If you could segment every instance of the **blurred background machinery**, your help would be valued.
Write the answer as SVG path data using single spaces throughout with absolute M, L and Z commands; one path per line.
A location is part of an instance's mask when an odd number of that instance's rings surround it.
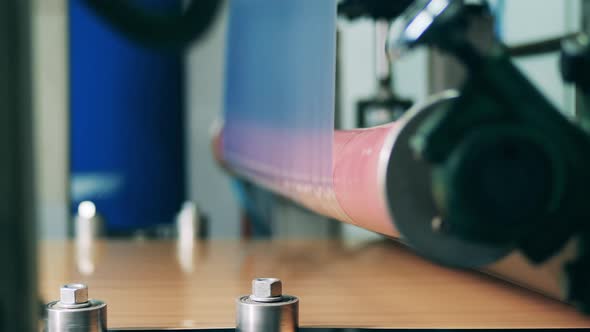
M 267 237 L 341 237 L 352 240 L 377 236 L 353 227 L 332 223 L 270 194 L 252 188 L 251 184 L 234 184 L 217 167 L 209 150 L 210 128 L 222 113 L 225 44 L 228 4 L 220 1 L 191 1 L 183 12 L 181 2 L 153 1 L 138 3 L 114 1 L 5 1 L 0 3 L 0 70 L 3 74 L 0 91 L 3 163 L 1 220 L 5 238 L 1 259 L 17 268 L 8 285 L 23 284 L 19 291 L 35 294 L 32 281 L 17 276 L 34 276 L 34 237 L 64 239 L 74 235 L 75 214 L 82 203 L 91 202 L 104 222 L 103 236 L 172 236 L 177 213 L 200 220 L 209 219 L 208 233 L 212 238 Z M 380 124 L 395 119 L 415 101 L 424 100 L 428 94 L 459 87 L 466 73 L 478 72 L 475 68 L 488 68 L 469 78 L 473 84 L 472 96 L 489 101 L 498 96 L 519 101 L 499 81 L 515 79 L 519 91 L 540 100 L 535 107 L 554 115 L 558 110 L 570 118 L 579 117 L 586 129 L 588 82 L 578 69 L 588 67 L 588 37 L 572 34 L 588 30 L 589 2 L 584 0 L 550 0 L 539 6 L 536 0 L 490 1 L 489 11 L 496 16 L 495 35 L 510 47 L 500 60 L 481 67 L 481 56 L 469 57 L 440 37 L 415 42 L 439 48 L 422 48 L 391 64 L 384 53 L 385 29 L 412 1 L 346 1 L 340 3 L 338 70 L 337 127 L 346 129 Z M 449 128 L 443 120 L 438 127 L 424 128 L 423 143 L 417 149 L 436 166 L 440 186 L 453 182 L 466 191 L 459 193 L 442 192 L 441 207 L 467 205 L 461 199 L 472 196 L 473 185 L 462 185 L 465 173 L 442 161 L 451 154 L 435 137 Z M 470 210 L 452 209 L 460 212 L 444 224 L 467 238 L 498 242 L 496 226 L 489 222 L 483 230 L 469 224 Z M 14 303 L 14 291 L 3 286 L 0 322 L 6 330 L 30 330 L 5 318 L 30 313 L 32 296 L 17 297 L 24 303 Z M 556 145 L 540 136 L 538 131 L 567 132 L 572 126 L 552 115 L 526 137 L 544 147 Z M 559 159 L 566 152 L 567 168 L 584 177 L 577 151 L 558 151 L 553 147 L 549 153 L 525 156 L 533 165 L 546 155 Z M 536 196 L 523 195 L 531 205 L 550 200 L 543 196 L 547 179 L 551 170 L 539 169 L 529 183 L 540 186 Z M 508 242 L 528 252 L 530 258 L 542 260 L 547 254 L 522 241 L 522 228 L 514 227 Z M 529 217 L 530 207 L 506 195 L 498 206 L 484 206 L 495 213 L 516 210 Z M 481 137 L 457 158 L 470 161 L 472 149 L 484 148 L 496 151 L 485 137 Z M 588 257 L 582 256 L 567 268 L 585 278 Z M 542 121 L 526 109 L 534 105 L 510 104 L 528 121 Z M 583 217 L 583 201 L 569 211 L 573 228 L 579 226 L 574 219 Z M 495 128 L 494 137 L 500 131 L 507 142 L 521 139 L 524 134 Z M 577 146 L 579 133 L 564 140 L 563 146 Z M 524 72 L 540 91 L 533 90 L 515 70 Z M 510 77 L 493 77 L 494 68 L 510 73 Z M 517 56 L 514 67 L 505 61 L 508 55 Z M 478 119 L 467 119 L 464 128 L 477 124 Z M 490 111 L 492 117 L 504 118 L 503 112 Z M 562 245 L 566 235 L 556 239 L 555 247 Z M 145 23 L 156 25 L 145 35 Z M 483 86 L 493 97 L 476 91 Z M 191 232 L 205 233 L 200 225 Z M 466 103 L 467 109 L 482 105 Z M 518 153 L 529 149 L 521 144 Z M 494 188 L 508 193 L 511 188 Z M 30 310 L 12 310 L 20 306 Z
M 209 128 L 221 112 L 221 94 L 223 83 L 223 62 L 226 15 L 226 5 L 221 5 L 209 31 L 203 34 L 201 42 L 189 47 L 184 58 L 176 58 L 171 51 L 156 51 L 153 46 L 126 41 L 98 17 L 90 15 L 81 3 L 74 1 L 68 5 L 58 2 L 34 2 L 34 46 L 44 51 L 36 62 L 34 83 L 39 92 L 34 100 L 38 120 L 38 152 L 45 166 L 37 169 L 41 180 L 39 188 L 40 206 L 38 215 L 44 235 L 60 238 L 72 231 L 69 215 L 81 200 L 96 200 L 97 211 L 104 215 L 106 223 L 117 229 L 127 227 L 117 222 L 117 216 L 109 217 L 116 205 L 105 206 L 109 187 L 112 191 L 124 179 L 106 168 L 119 169 L 133 185 L 119 187 L 121 197 L 147 202 L 155 195 L 149 190 L 141 190 L 141 182 L 148 187 L 148 175 L 158 173 L 155 178 L 165 182 L 160 188 L 166 189 L 166 202 L 156 202 L 152 209 L 168 212 L 149 213 L 126 209 L 123 203 L 116 207 L 118 215 L 143 214 L 129 229 L 169 222 L 184 200 L 195 201 L 210 220 L 212 236 L 231 237 L 240 234 L 242 213 L 232 187 L 209 155 Z M 377 60 L 375 35 L 383 35 L 379 26 L 404 8 L 402 4 L 386 11 L 379 10 L 381 3 L 345 1 L 340 4 L 342 18 L 339 23 L 338 127 L 344 129 L 386 121 L 391 115 L 383 112 L 373 120 L 366 118 L 364 105 L 377 105 L 393 96 L 409 106 L 408 100 L 422 100 L 428 94 L 453 86 L 454 75 L 449 75 L 448 57 L 436 51 L 419 50 L 392 64 L 391 89 L 387 89 L 375 71 Z M 100 40 L 115 42 L 131 56 L 143 56 L 168 65 L 172 85 L 161 83 L 150 73 L 136 88 L 157 89 L 159 84 L 177 96 L 166 100 L 177 106 L 152 103 L 139 104 L 116 112 L 113 107 L 101 110 L 101 103 L 114 103 L 115 98 L 127 98 L 128 105 L 132 105 L 132 95 L 119 97 L 104 82 L 97 88 L 92 86 L 100 76 L 72 85 L 83 65 L 76 60 L 95 45 L 82 44 L 83 40 L 74 33 L 70 39 L 66 23 L 69 19 L 71 28 L 76 24 L 83 24 L 106 37 Z M 535 16 L 524 15 L 530 7 L 527 3 L 508 4 L 492 1 L 492 10 L 498 11 L 500 35 L 508 45 L 565 35 L 579 30 L 582 19 L 578 14 L 582 5 L 580 1 L 551 2 L 537 11 Z M 120 154 L 119 165 L 103 166 L 107 178 L 91 178 L 100 172 L 83 165 L 87 156 L 104 159 L 108 149 L 117 149 L 114 145 L 95 145 L 98 135 L 129 135 L 112 129 L 107 114 L 129 120 L 129 127 L 134 129 L 133 122 L 143 104 L 154 110 L 149 133 L 145 126 L 133 136 L 137 138 L 152 132 L 160 132 L 160 143 L 149 144 L 138 141 L 136 148 L 151 146 L 151 153 Z M 516 59 L 516 64 L 528 74 L 552 102 L 567 113 L 573 114 L 576 101 L 573 88 L 561 85 L 559 69 L 554 65 L 559 55 L 555 52 Z M 104 131 L 85 136 L 83 126 L 92 114 L 99 117 L 91 121 L 105 124 Z M 298 223 L 305 234 L 317 234 L 318 222 Z M 285 214 L 301 219 L 313 218 L 305 212 L 289 209 Z M 89 100 L 103 94 L 95 108 L 80 97 L 85 90 Z M 108 66 L 123 65 L 124 57 L 117 58 L 115 54 Z M 108 52 L 103 59 L 97 56 L 89 58 L 106 67 Z M 90 184 L 93 179 L 102 185 L 102 195 Z M 90 107 L 87 116 L 78 111 L 84 105 Z M 176 148 L 165 148 L 177 143 L 184 147 L 180 151 Z M 298 233 L 290 226 L 274 226 L 283 229 Z M 271 206 L 290 205 L 279 200 Z M 173 156 L 159 163 L 152 161 L 163 160 L 164 156 Z M 140 68 L 140 62 L 127 68 Z M 129 80 L 138 75 L 127 75 Z M 158 121 L 160 115 L 165 121 Z

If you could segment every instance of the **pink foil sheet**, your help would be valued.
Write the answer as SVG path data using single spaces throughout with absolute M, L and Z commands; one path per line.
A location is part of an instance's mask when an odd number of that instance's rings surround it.
M 336 51 L 336 0 L 232 0 L 230 4 L 226 60 L 224 107 L 225 115 L 222 150 L 224 162 L 236 173 L 276 192 L 291 198 L 317 212 L 350 222 L 351 220 L 339 206 L 333 184 L 333 152 Z
M 387 161 L 381 162 L 382 150 L 386 136 L 397 128 L 396 124 L 364 130 L 334 131 L 336 36 L 336 0 L 232 0 L 230 7 L 226 61 L 225 120 L 222 136 L 223 140 L 218 139 L 216 155 L 236 174 L 295 201 L 320 214 L 390 236 L 399 236 L 389 217 L 384 186 L 379 180 L 380 174 L 384 174 Z
M 304 206 L 317 213 L 348 223 L 392 237 L 400 237 L 389 214 L 386 201 L 385 186 L 383 179 L 390 150 L 383 147 L 388 135 L 395 135 L 401 126 L 398 121 L 387 125 L 367 129 L 347 130 L 334 131 L 332 158 L 332 178 L 326 181 L 310 182 L 305 175 L 300 177 L 280 175 L 280 180 L 273 180 L 274 176 L 264 172 L 272 172 L 271 168 L 253 163 L 245 167 L 229 162 L 226 153 L 223 149 L 222 136 L 219 132 L 214 139 L 214 154 L 218 161 L 235 173 L 274 191 Z M 295 154 L 303 146 L 294 144 L 291 152 Z M 305 160 L 298 160 L 296 155 L 294 159 L 302 163 L 308 162 Z

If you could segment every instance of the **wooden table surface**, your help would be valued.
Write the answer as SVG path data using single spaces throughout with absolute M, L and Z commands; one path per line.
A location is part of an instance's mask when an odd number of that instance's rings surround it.
M 98 242 L 93 251 L 77 250 L 73 243 L 46 242 L 41 245 L 41 291 L 46 302 L 58 298 L 60 285 L 69 282 L 86 282 L 90 289 L 90 296 L 108 302 L 109 328 L 206 328 L 234 326 L 235 298 L 249 292 L 251 278 L 257 277 L 277 277 L 283 279 L 283 292 L 300 297 L 300 322 L 302 326 L 415 328 L 569 328 L 590 327 L 590 318 L 583 316 L 567 305 L 479 273 L 447 269 L 422 260 L 400 245 L 393 242 L 377 242 L 359 247 L 348 246 L 338 241 L 275 241 L 254 242 L 224 241 L 197 242 L 193 245 L 178 246 L 175 242 Z

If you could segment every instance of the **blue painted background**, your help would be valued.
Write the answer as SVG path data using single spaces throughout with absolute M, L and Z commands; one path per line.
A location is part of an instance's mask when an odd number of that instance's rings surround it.
M 183 118 L 183 66 L 181 54 L 145 49 L 125 39 L 101 21 L 78 0 L 69 0 L 71 145 L 72 205 L 74 209 L 81 200 L 93 200 L 106 221 L 109 233 L 125 232 L 135 229 L 173 221 L 173 217 L 180 207 L 184 197 Z M 155 8 L 178 9 L 181 1 L 141 1 L 141 4 Z

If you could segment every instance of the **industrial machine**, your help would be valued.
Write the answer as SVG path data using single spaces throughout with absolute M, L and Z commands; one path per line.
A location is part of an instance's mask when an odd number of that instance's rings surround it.
M 483 268 L 514 252 L 522 253 L 530 264 L 542 264 L 555 257 L 572 241 L 578 243 L 570 255 L 559 262 L 565 277 L 565 295 L 553 295 L 577 304 L 582 311 L 588 311 L 586 222 L 584 170 L 590 141 L 584 126 L 585 117 L 582 111 L 580 124 L 572 123 L 513 65 L 510 53 L 525 53 L 522 46 L 511 50 L 496 39 L 493 17 L 487 2 L 426 0 L 414 2 L 392 25 L 388 46 L 389 54 L 395 58 L 422 45 L 434 47 L 458 60 L 464 69 L 465 77 L 456 91 L 443 93 L 413 107 L 400 118 L 389 125 L 362 130 L 340 131 L 323 130 L 329 134 L 314 139 L 323 146 L 305 151 L 299 150 L 315 132 L 299 123 L 315 121 L 321 127 L 324 120 L 311 110 L 307 119 L 302 114 L 312 107 L 304 103 L 298 106 L 301 111 L 295 115 L 293 110 L 287 115 L 295 125 L 289 151 L 277 143 L 260 152 L 254 148 L 259 130 L 265 130 L 268 137 L 282 137 L 264 124 L 252 127 L 259 115 L 249 109 L 256 103 L 243 91 L 250 91 L 229 66 L 228 79 L 230 86 L 226 93 L 226 125 L 220 135 L 216 153 L 226 166 L 240 176 L 249 178 L 321 214 L 401 240 L 422 255 L 444 265 Z M 587 36 L 580 34 L 563 39 L 562 71 L 565 79 L 584 85 L 583 71 L 586 54 Z M 229 58 L 240 64 L 239 73 L 262 66 L 255 57 Z M 299 159 L 314 162 L 324 159 L 333 167 L 305 170 L 298 165 Z M 283 126 L 280 110 L 273 109 L 273 126 Z M 530 281 L 514 272 L 508 278 L 525 285 Z M 260 40 L 266 38 L 265 30 L 249 30 Z M 259 78 L 273 81 L 273 68 Z M 230 52 L 244 53 L 244 49 L 230 46 Z M 311 94 L 303 99 L 312 100 L 317 96 Z M 241 19 L 239 23 L 243 28 L 248 21 Z M 544 53 L 548 47 L 535 47 Z M 307 77 L 314 77 L 314 72 L 306 72 Z
M 397 53 L 422 45 L 436 47 L 458 59 L 467 68 L 467 76 L 456 99 L 446 101 L 421 124 L 411 139 L 411 148 L 416 158 L 430 165 L 431 193 L 440 217 L 433 221 L 431 231 L 441 237 L 453 237 L 465 242 L 484 244 L 509 251 L 517 249 L 535 264 L 541 264 L 561 251 L 569 240 L 576 238 L 578 242 L 576 257 L 563 265 L 568 300 L 579 304 L 582 310 L 588 311 L 590 301 L 587 282 L 588 271 L 587 226 L 588 213 L 585 208 L 585 185 L 587 181 L 583 171 L 590 146 L 589 136 L 584 126 L 585 116 L 582 111 L 580 124 L 573 123 L 564 117 L 526 78 L 511 61 L 506 47 L 490 35 L 485 35 L 485 23 L 492 20 L 486 4 L 464 5 L 459 2 L 429 1 L 414 4 L 395 25 L 390 36 L 390 52 Z M 583 72 L 583 65 L 572 64 L 588 55 L 583 46 L 586 35 L 580 35 L 564 41 L 562 67 L 565 79 L 582 83 L 572 76 L 572 67 L 576 67 L 575 72 Z M 417 234 L 415 247 L 432 248 L 424 236 Z M 414 236 L 407 235 L 411 243 Z
M 445 266 L 483 270 L 576 305 L 583 313 L 590 313 L 590 248 L 589 211 L 585 196 L 590 160 L 590 122 L 587 104 L 579 108 L 577 122 L 566 118 L 514 65 L 511 56 L 548 47 L 510 49 L 494 35 L 494 18 L 486 1 L 439 0 L 395 1 L 341 1 L 340 13 L 351 18 L 368 15 L 384 27 L 394 20 L 387 37 L 387 52 L 391 58 L 380 74 L 377 95 L 359 104 L 360 119 L 372 119 L 367 114 L 383 108 L 393 122 L 365 129 L 333 130 L 336 1 L 298 0 L 288 2 L 233 0 L 230 5 L 224 125 L 213 137 L 213 152 L 218 162 L 233 176 L 244 178 L 290 199 L 322 215 L 367 229 L 402 243 L 425 258 Z M 10 267 L 0 289 L 0 331 L 35 331 L 39 308 L 36 285 L 34 208 L 28 202 L 34 182 L 31 176 L 31 137 L 28 26 L 29 1 L 0 1 L 0 71 L 5 77 L 0 83 L 0 112 L 5 169 L 0 174 L 2 204 L 0 222 L 4 229 L 0 262 Z M 183 15 L 161 16 L 138 12 L 126 2 L 89 0 L 85 3 L 114 28 L 144 46 L 181 50 L 205 34 L 219 7 L 219 1 L 192 1 Z M 414 104 L 392 93 L 390 62 L 419 47 L 435 48 L 458 61 L 466 73 L 458 89 L 446 91 Z M 236 299 L 236 330 L 245 332 L 308 331 L 299 327 L 299 297 L 282 294 L 282 282 L 276 278 L 259 278 L 252 280 L 252 293 Z M 88 298 L 88 285 L 73 282 L 60 288 L 60 299 L 43 306 L 47 331 L 107 331 L 107 302 Z M 549 43 L 551 50 L 561 49 L 561 70 L 564 80 L 577 86 L 584 102 L 590 98 L 590 83 L 585 74 L 590 68 L 590 38 L 582 32 Z M 526 269 L 552 261 L 564 275 L 563 294 L 554 293 L 556 281 L 538 283 Z M 192 236 L 177 247 L 194 249 Z M 100 250 L 85 251 L 87 259 Z M 378 124 L 363 120 L 359 126 Z M 337 329 L 308 329 L 312 331 L 333 331 Z M 184 262 L 190 267 L 194 256 Z

